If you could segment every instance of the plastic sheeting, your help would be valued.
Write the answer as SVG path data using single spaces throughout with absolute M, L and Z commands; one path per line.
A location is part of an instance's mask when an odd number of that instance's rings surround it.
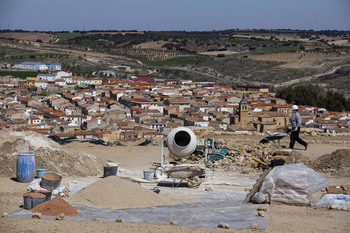
M 321 199 L 316 203 L 316 207 L 319 208 L 327 208 L 331 205 L 334 205 L 338 207 L 339 209 L 344 210 L 350 211 L 350 195 L 338 194 L 326 194 L 321 197 Z
M 312 194 L 328 186 L 328 181 L 324 176 L 303 164 L 299 163 L 300 164 L 292 164 L 281 166 L 276 167 L 265 177 L 264 181 L 261 186 L 259 191 L 253 196 L 252 201 L 257 203 L 261 203 L 273 201 L 289 204 L 301 205 L 305 205 L 313 203 L 317 203 L 316 202 Z

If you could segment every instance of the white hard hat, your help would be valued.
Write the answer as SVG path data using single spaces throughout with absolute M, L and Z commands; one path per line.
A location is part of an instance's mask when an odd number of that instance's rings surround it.
M 298 110 L 298 106 L 297 105 L 293 105 L 291 109 L 293 111 Z

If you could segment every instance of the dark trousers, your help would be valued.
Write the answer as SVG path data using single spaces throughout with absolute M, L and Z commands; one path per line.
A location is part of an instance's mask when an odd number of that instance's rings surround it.
M 300 127 L 298 127 L 296 131 L 292 131 L 290 137 L 290 144 L 289 148 L 292 149 L 294 148 L 295 141 L 296 141 L 300 144 L 304 146 L 308 145 L 307 144 L 306 142 L 302 140 L 299 136 L 300 131 Z

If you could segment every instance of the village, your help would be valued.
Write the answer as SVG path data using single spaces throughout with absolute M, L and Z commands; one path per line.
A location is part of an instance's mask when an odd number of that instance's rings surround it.
M 130 66 L 117 70 L 95 71 L 96 78 L 85 78 L 81 76 L 76 76 L 68 71 L 61 71 L 61 64 L 51 64 L 28 62 L 24 62 L 14 66 L 18 69 L 27 70 L 51 71 L 24 79 L 8 75 L 0 78 L 1 97 L 0 101 L 1 111 L 1 128 L 9 128 L 15 131 L 34 131 L 47 136 L 56 136 L 62 139 L 67 138 L 87 138 L 101 140 L 105 143 L 111 143 L 121 140 L 137 140 L 147 138 L 162 137 L 168 133 L 174 128 L 181 126 L 210 127 L 216 131 L 239 132 L 286 132 L 291 114 L 291 104 L 286 103 L 284 99 L 275 98 L 275 93 L 269 92 L 268 86 L 238 86 L 234 90 L 232 86 L 218 85 L 213 82 L 193 82 L 189 80 L 176 80 L 133 76 Z M 299 106 L 299 111 L 302 117 L 302 128 L 317 128 L 320 132 L 333 133 L 350 133 L 350 112 L 331 112 L 326 109 L 309 106 Z M 126 71 L 129 75 L 128 79 L 118 78 L 118 73 L 125 74 Z M 103 74 L 106 78 L 99 77 L 98 73 Z

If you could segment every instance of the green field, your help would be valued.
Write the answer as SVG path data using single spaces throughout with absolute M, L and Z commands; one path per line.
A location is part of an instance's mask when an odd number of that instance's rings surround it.
M 104 44 L 109 43 L 108 41 L 104 40 L 95 40 L 85 39 L 81 37 L 89 35 L 94 34 L 94 33 L 88 33 L 90 34 L 82 33 L 57 33 L 56 36 L 59 40 L 57 43 L 58 44 L 72 45 L 76 45 L 88 47 L 93 47 Z M 101 34 L 99 33 L 95 33 L 96 34 Z
M 144 64 L 154 66 L 182 66 L 198 64 L 214 60 L 214 58 L 207 57 L 203 56 L 186 56 L 184 57 L 177 57 L 164 60 L 160 61 L 143 61 Z
M 0 71 L 0 76 L 12 75 L 13 76 L 18 77 L 22 79 L 26 79 L 28 77 L 35 77 L 40 73 L 36 71 Z
M 72 39 L 78 37 L 80 37 L 85 34 L 77 33 L 56 33 L 55 36 L 60 40 L 65 40 Z

